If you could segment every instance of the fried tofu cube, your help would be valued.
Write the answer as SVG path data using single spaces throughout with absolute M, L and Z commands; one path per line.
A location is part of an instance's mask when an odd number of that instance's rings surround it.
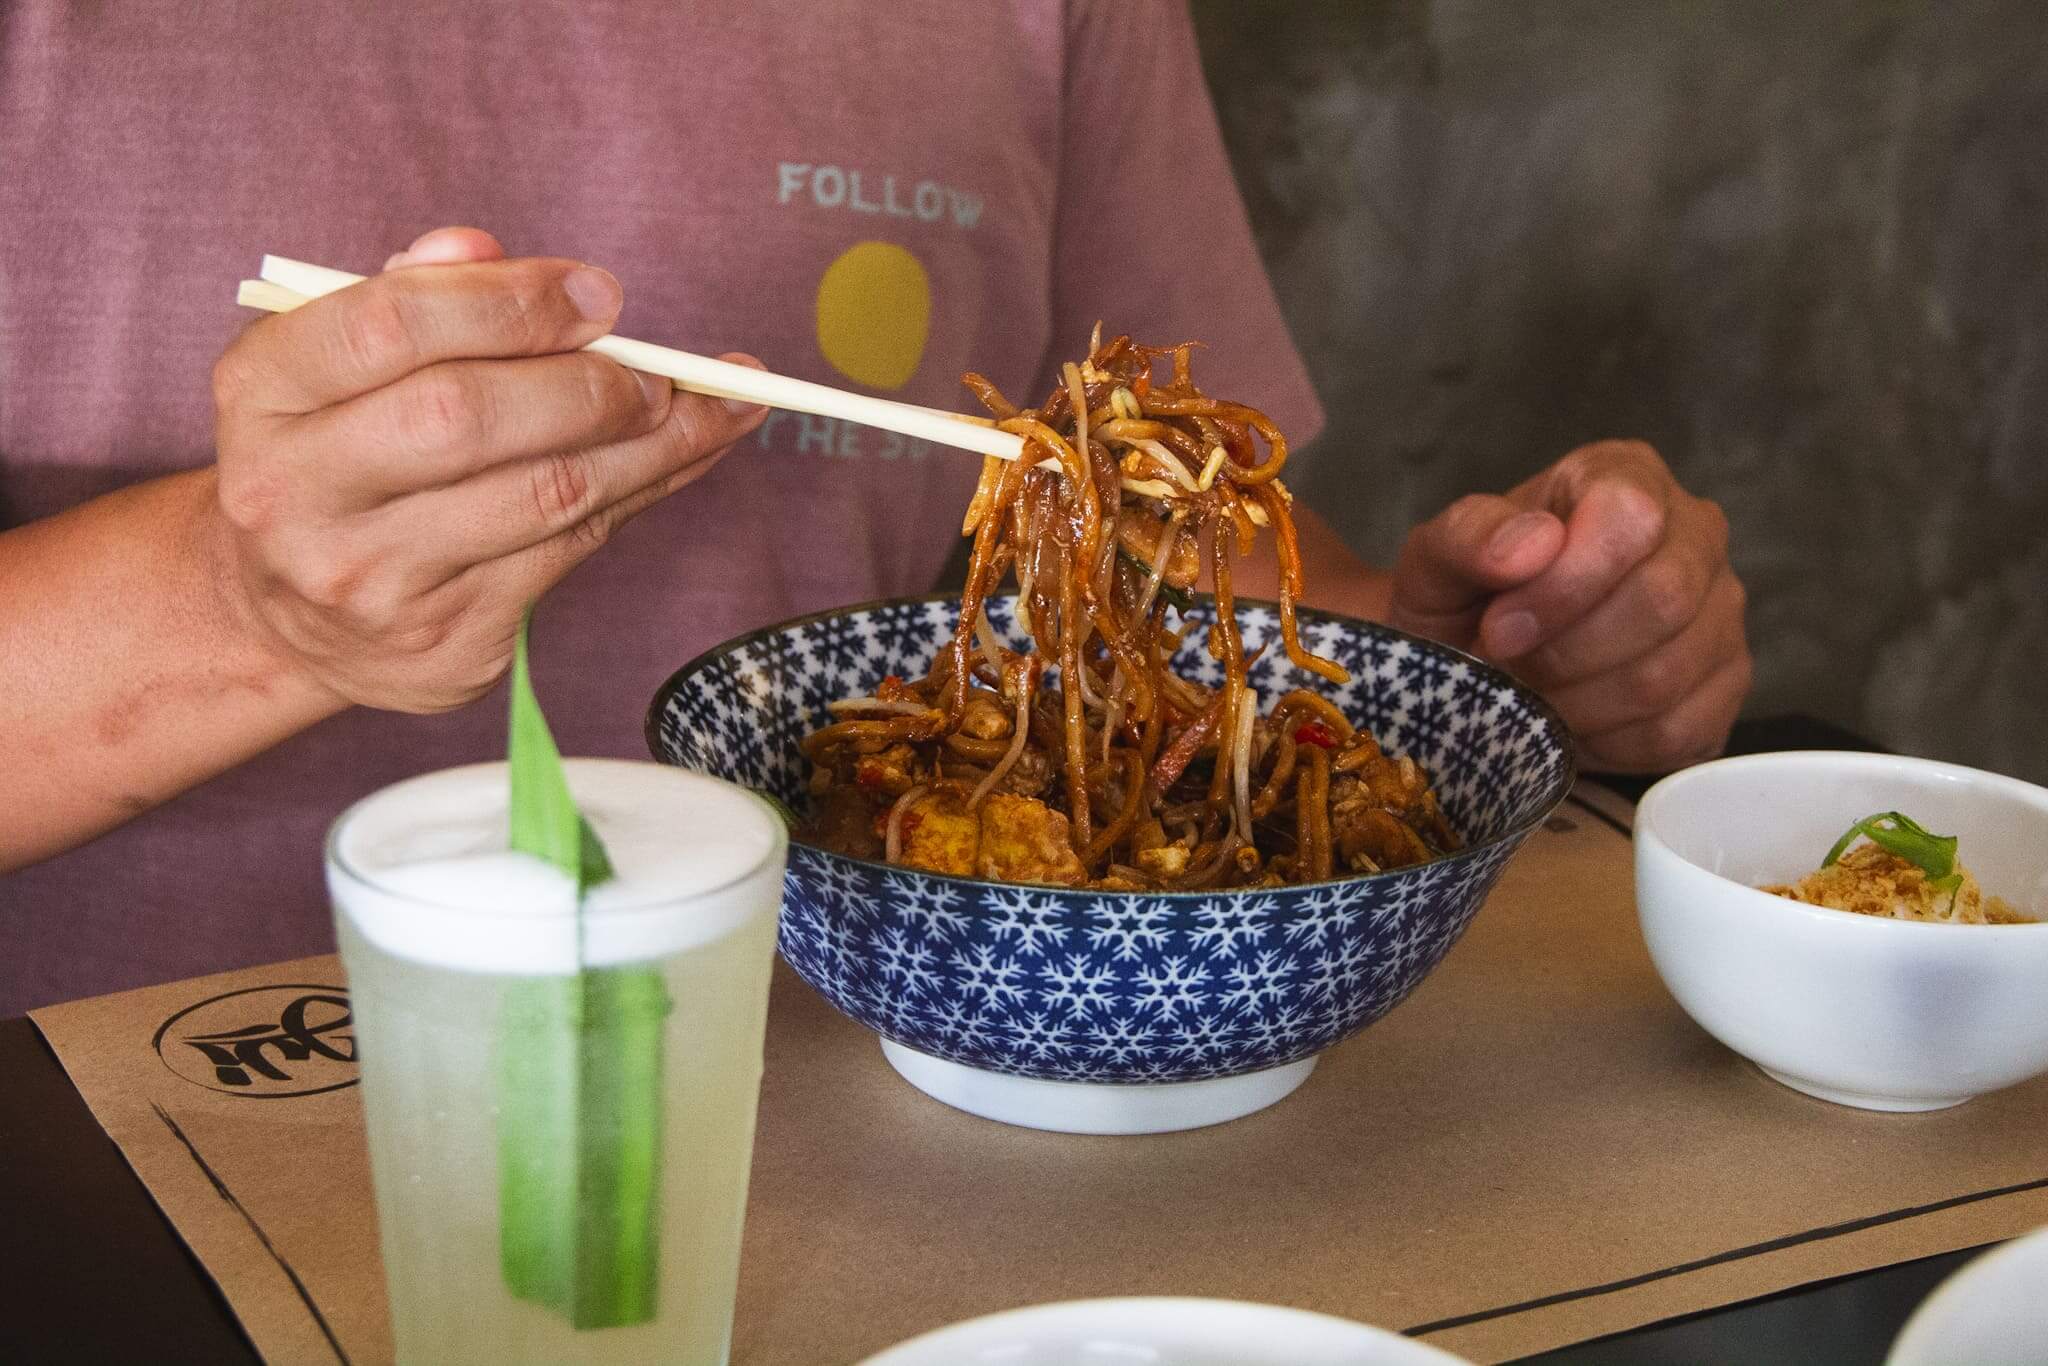
M 1086 880 L 1086 872 L 1071 843 L 1068 818 L 1037 799 L 998 792 L 989 794 L 980 810 L 980 845 L 977 871 L 980 876 L 1007 881 L 1078 885 Z
M 853 779 L 862 788 L 893 798 L 900 796 L 914 785 L 915 750 L 909 744 L 897 744 L 879 753 L 860 757 L 853 766 Z
M 1190 855 L 1189 848 L 1176 843 L 1136 850 L 1135 857 L 1137 866 L 1146 872 L 1163 879 L 1177 877 L 1185 873 Z
M 977 739 L 1007 739 L 1012 735 L 1013 723 L 1010 709 L 1005 706 L 990 692 L 976 689 L 970 692 L 958 727 L 962 733 Z
M 1338 855 L 1352 871 L 1376 871 L 1428 862 L 1432 856 L 1425 842 L 1395 814 L 1361 799 L 1331 810 L 1331 829 Z
M 974 876 L 982 828 L 975 814 L 967 811 L 963 794 L 944 787 L 914 799 L 902 815 L 900 861 L 904 865 L 957 876 Z

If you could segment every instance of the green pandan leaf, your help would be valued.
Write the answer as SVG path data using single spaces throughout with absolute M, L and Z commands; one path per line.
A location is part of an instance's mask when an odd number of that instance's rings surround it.
M 532 687 L 528 658 L 529 611 L 518 632 L 512 669 L 508 761 L 510 773 L 510 847 L 552 863 L 576 881 L 579 896 L 615 875 L 596 832 L 576 809 L 566 780 L 561 757 Z
M 503 1009 L 498 1067 L 500 1246 L 501 1274 L 512 1295 L 551 1308 L 580 1331 L 644 1323 L 656 1316 L 659 1269 L 660 1141 L 664 1126 L 663 1041 L 672 1003 L 659 970 L 648 968 L 590 968 L 577 975 L 524 980 L 509 987 Z
M 501 1272 L 510 1293 L 561 1314 L 579 1331 L 648 1322 L 657 1312 L 660 1141 L 663 1130 L 663 1036 L 671 1002 L 659 968 L 596 967 L 509 983 L 503 1003 L 498 1059 L 500 1242 Z M 514 645 L 508 749 L 511 848 L 546 860 L 575 880 L 579 899 L 615 874 L 601 841 L 574 804 L 558 749 L 531 686 L 527 638 L 530 613 Z

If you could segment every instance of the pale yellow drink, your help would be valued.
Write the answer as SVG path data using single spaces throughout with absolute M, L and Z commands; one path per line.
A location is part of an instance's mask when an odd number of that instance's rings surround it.
M 545 863 L 507 850 L 507 777 L 502 763 L 450 770 L 394 785 L 357 804 L 336 823 L 328 845 L 328 870 L 357 1032 L 376 1199 L 400 1362 L 648 1362 L 708 1366 L 727 1359 L 785 845 L 784 826 L 764 802 L 732 786 L 664 765 L 571 759 L 565 766 L 578 806 L 603 838 L 618 876 L 587 895 L 579 918 L 572 881 Z M 638 1273 L 624 1313 L 604 1314 L 620 1257 Z M 554 1304 L 533 1292 L 534 1264 L 560 1272 Z

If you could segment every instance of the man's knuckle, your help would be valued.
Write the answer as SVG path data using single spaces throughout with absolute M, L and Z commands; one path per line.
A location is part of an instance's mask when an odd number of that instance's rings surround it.
M 1649 723 L 1649 735 L 1653 749 L 1661 756 L 1690 754 L 1707 743 L 1706 731 L 1708 727 L 1699 719 L 1682 710 L 1673 709 L 1662 714 Z
M 601 549 L 609 540 L 615 525 L 615 519 L 607 512 L 601 512 L 583 518 L 572 525 L 566 534 L 567 545 L 573 555 L 579 559 Z
M 1653 626 L 1667 634 L 1675 633 L 1689 623 L 1697 613 L 1700 596 L 1696 573 L 1676 559 L 1662 559 L 1643 566 L 1640 586 L 1645 609 Z
M 220 463 L 216 480 L 216 498 L 223 515 L 232 526 L 249 533 L 265 531 L 277 523 L 288 490 L 285 481 L 258 462 L 242 459 Z
M 1731 525 L 1724 507 L 1717 500 L 1702 497 L 1697 500 L 1708 525 L 1710 541 L 1719 553 L 1725 555 L 1730 540 Z
M 592 491 L 592 480 L 586 463 L 575 454 L 556 452 L 532 461 L 530 479 L 532 496 L 537 514 L 545 526 L 569 524 L 572 528 L 587 519 Z
M 210 376 L 211 392 L 217 411 L 231 411 L 241 406 L 254 387 L 256 366 L 246 343 L 239 343 L 225 350 L 216 360 Z
M 1458 524 L 1470 523 L 1486 516 L 1492 505 L 1492 499 L 1485 494 L 1471 493 L 1457 498 L 1446 509 L 1444 517 L 1447 522 Z
M 399 289 L 387 288 L 363 290 L 340 314 L 336 337 L 340 360 L 350 376 L 373 375 L 395 367 L 408 370 L 418 352 L 406 305 L 402 303 Z
M 1729 682 L 1726 689 L 1728 696 L 1726 707 L 1731 717 L 1738 710 L 1750 691 L 1754 681 L 1755 667 L 1754 659 L 1746 644 L 1739 645 L 1736 657 L 1729 671 Z
M 346 612 L 357 631 L 378 641 L 382 650 L 409 653 L 404 643 L 410 623 L 407 600 L 394 583 L 365 581 L 357 586 L 345 599 Z
M 1685 681 L 1684 658 L 1674 651 L 1660 650 L 1652 652 L 1628 668 L 1626 675 L 1628 688 L 1632 695 L 1650 703 L 1661 704 L 1675 700 Z
M 549 278 L 538 262 L 516 262 L 504 272 L 504 281 L 494 300 L 494 322 L 504 335 L 526 350 L 538 352 L 553 349 L 559 327 L 559 312 L 549 304 Z
M 638 382 L 626 368 L 601 356 L 584 354 L 577 357 L 578 398 L 583 426 L 593 431 L 631 430 L 637 421 L 644 426 L 647 407 Z
M 292 554 L 288 580 L 295 595 L 304 602 L 326 614 L 355 617 L 364 576 L 363 567 L 350 555 L 322 547 L 316 544 L 298 546 Z
M 1478 540 L 1494 519 L 1495 501 L 1484 494 L 1467 494 L 1457 499 L 1446 508 L 1438 520 L 1442 541 L 1451 546 L 1467 545 Z
M 1637 471 L 1648 470 L 1660 472 L 1665 470 L 1664 461 L 1653 445 L 1639 438 L 1610 438 L 1594 443 L 1585 449 L 1604 469 Z
M 419 615 L 411 612 L 409 604 L 393 604 L 391 624 L 386 633 L 386 647 L 396 653 L 415 658 L 431 658 L 439 655 L 448 647 L 455 634 L 456 623 L 444 614 Z
M 1724 566 L 1729 563 L 1733 536 L 1732 524 L 1725 510 L 1719 503 L 1712 500 L 1701 500 L 1705 505 L 1708 524 L 1707 541 L 1712 561 L 1717 565 Z
M 1531 651 L 1518 662 L 1516 667 L 1520 674 L 1539 683 L 1565 680 L 1571 678 L 1570 657 L 1556 641 L 1547 641 Z
M 459 448 L 478 440 L 484 428 L 483 399 L 479 386 L 462 369 L 444 368 L 421 373 L 403 390 L 408 395 L 402 420 L 407 444 L 415 452 L 440 452 Z
M 697 469 L 725 443 L 715 420 L 702 412 L 703 404 L 695 402 L 679 406 L 646 438 L 659 443 L 658 465 L 669 473 Z

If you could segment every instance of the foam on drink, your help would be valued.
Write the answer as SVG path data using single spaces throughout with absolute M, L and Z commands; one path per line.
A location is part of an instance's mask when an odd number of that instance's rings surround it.
M 659 958 L 725 934 L 757 909 L 740 884 L 780 845 L 780 820 L 765 802 L 727 784 L 679 769 L 622 761 L 576 760 L 566 770 L 578 807 L 601 833 L 616 876 L 587 893 L 579 925 L 575 884 L 561 869 L 507 847 L 509 788 L 504 764 L 482 764 L 429 774 L 390 786 L 359 803 L 337 824 L 331 855 L 352 877 L 335 881 L 335 899 L 366 938 L 383 950 L 422 963 L 474 971 L 531 974 L 575 972 L 580 966 L 613 966 Z M 649 912 L 648 907 L 691 899 L 688 916 Z M 422 905 L 447 914 L 422 914 Z

